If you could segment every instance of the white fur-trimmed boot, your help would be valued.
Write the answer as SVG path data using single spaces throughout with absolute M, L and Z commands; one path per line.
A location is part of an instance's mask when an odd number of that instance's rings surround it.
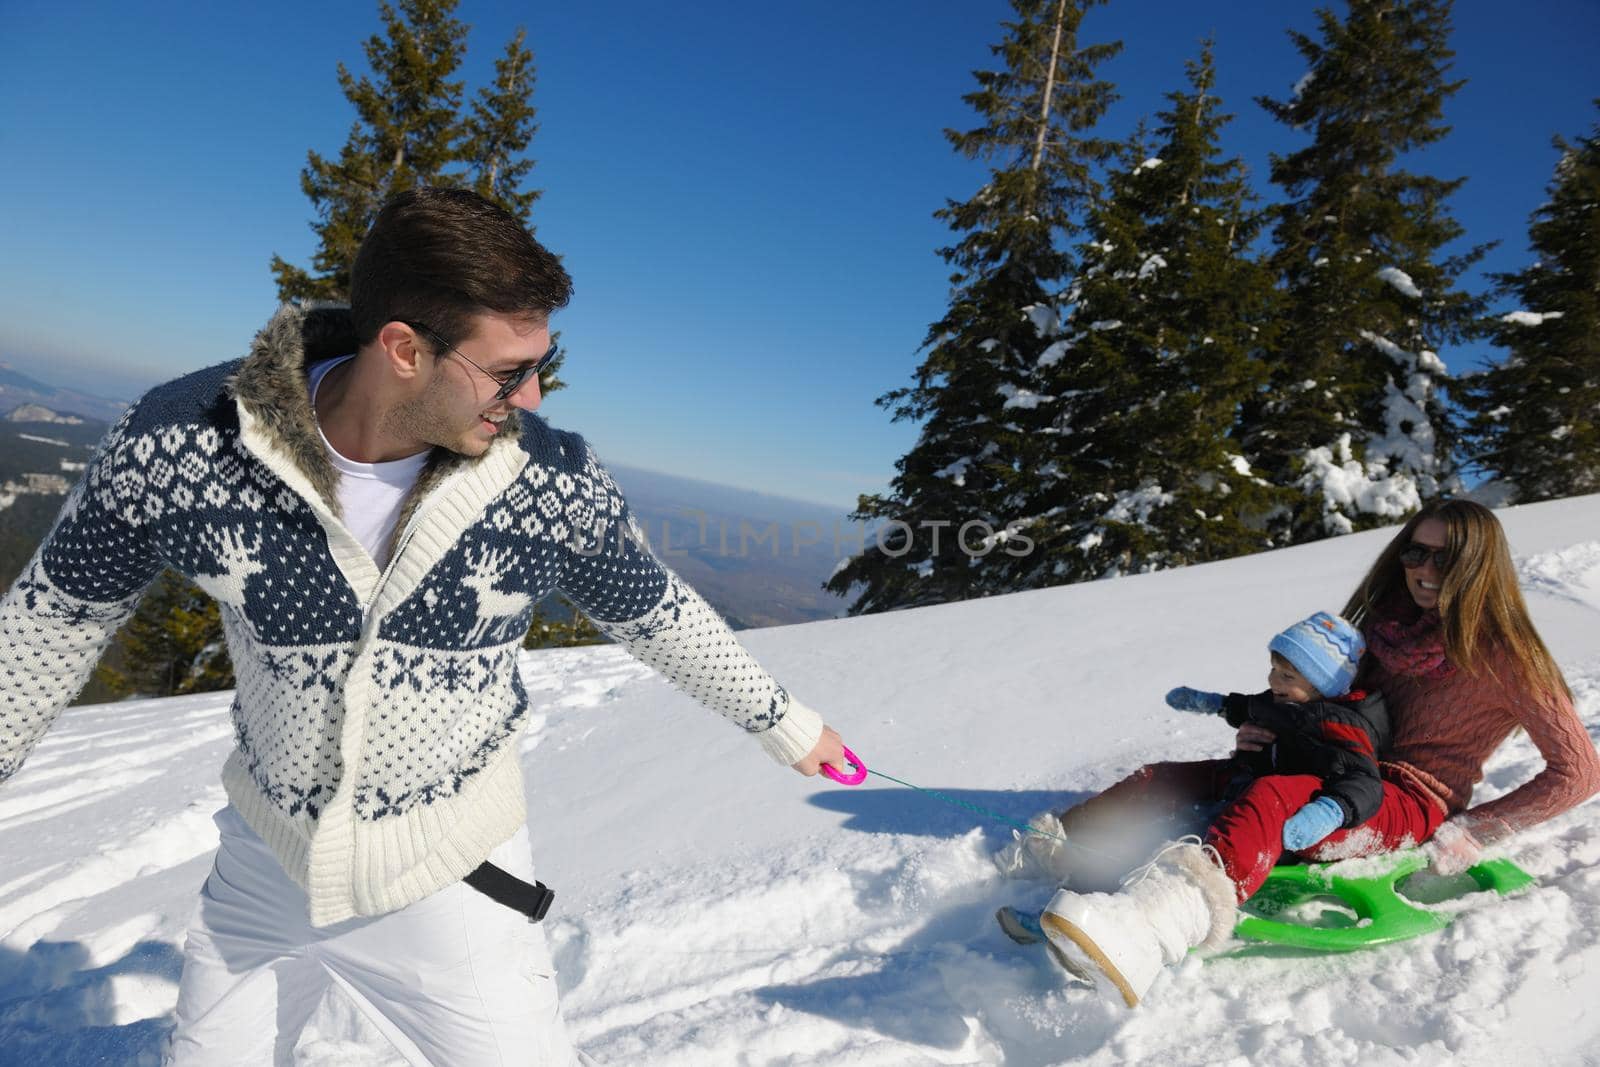
M 1060 885 L 1068 884 L 1073 872 L 1065 832 L 1055 812 L 1046 811 L 1029 820 L 1030 832 L 1012 830 L 1013 840 L 992 855 L 993 863 L 1005 878 L 1019 879 L 1050 880 Z
M 1229 939 L 1235 922 L 1236 897 L 1233 883 L 1224 872 L 1215 850 L 1191 837 L 1164 847 L 1144 869 L 1130 876 L 1120 891 L 1111 894 L 1058 891 L 1041 916 L 1041 926 L 1051 945 L 1072 970 L 1091 974 L 1103 995 L 1118 994 L 1129 1007 L 1136 1007 L 1165 966 L 1181 961 L 1196 946 L 1218 947 Z

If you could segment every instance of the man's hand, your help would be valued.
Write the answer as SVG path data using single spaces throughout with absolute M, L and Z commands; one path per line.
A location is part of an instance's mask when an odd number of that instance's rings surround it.
M 1247 722 L 1239 727 L 1236 736 L 1236 749 L 1241 752 L 1254 751 L 1262 751 L 1274 743 L 1278 737 L 1275 732 L 1259 725 Z
M 832 728 L 825 725 L 817 742 L 808 755 L 791 765 L 795 770 L 806 776 L 815 776 L 820 772 L 822 765 L 829 764 L 842 774 L 850 773 L 843 751 L 844 747 L 841 736 Z

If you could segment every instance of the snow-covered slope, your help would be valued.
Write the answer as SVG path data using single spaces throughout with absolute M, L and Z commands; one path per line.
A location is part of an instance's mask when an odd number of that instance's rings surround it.
M 1008 830 L 876 777 L 852 790 L 773 767 L 748 740 L 613 648 L 530 653 L 522 666 L 538 712 L 523 747 L 539 873 L 559 894 L 548 924 L 573 1037 L 602 1064 L 674 1064 L 1433 1063 L 1582 1062 L 1600 1035 L 1600 810 L 1591 804 L 1516 839 L 1511 852 L 1541 883 L 1524 897 L 1472 906 L 1445 933 L 1341 958 L 1259 958 L 1190 963 L 1161 979 L 1142 1009 L 1131 1014 L 1066 983 L 1045 957 L 1004 941 L 990 917 L 1000 902 L 1042 903 L 1049 887 L 1001 881 L 987 858 Z M 1168 711 L 1160 697 L 1173 684 L 1240 690 L 1263 683 L 1267 637 L 1316 608 L 1337 610 L 1388 534 L 1377 532 L 1203 567 L 886 615 L 748 632 L 740 636 L 777 676 L 829 718 L 874 768 L 1018 818 L 1103 787 L 1145 760 L 1223 754 L 1231 738 L 1224 724 Z M 0 1063 L 155 1062 L 175 997 L 183 928 L 214 849 L 219 767 L 230 745 L 226 694 L 71 709 L 0 795 Z M 1592 733 L 1600 727 L 1600 495 L 1503 511 L 1537 622 L 1567 673 Z M 346 1065 L 395 1062 L 347 1006 L 330 998 L 300 1044 L 302 1062 Z M 1518 736 L 1491 762 L 1479 799 L 1507 791 L 1539 769 L 1538 753 Z

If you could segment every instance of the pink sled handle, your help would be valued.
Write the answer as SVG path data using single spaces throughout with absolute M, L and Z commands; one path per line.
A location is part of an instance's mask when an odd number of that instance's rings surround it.
M 864 781 L 868 773 L 868 769 L 862 760 L 846 746 L 842 751 L 846 761 L 856 769 L 853 773 L 847 776 L 836 769 L 830 764 L 824 763 L 821 768 L 821 773 L 832 780 L 841 784 L 854 787 Z

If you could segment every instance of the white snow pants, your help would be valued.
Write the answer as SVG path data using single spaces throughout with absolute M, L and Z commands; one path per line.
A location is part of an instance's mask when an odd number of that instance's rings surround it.
M 309 925 L 306 894 L 285 873 L 273 854 L 230 805 L 214 817 L 222 835 L 219 850 L 189 929 L 168 1064 L 179 1065 L 293 1064 L 295 1044 L 325 993 L 336 986 L 409 1064 L 430 1067 L 569 1067 L 582 1062 L 570 1044 L 559 1011 L 554 971 L 542 927 L 460 882 L 398 911 L 321 928 Z M 525 880 L 533 880 L 531 851 L 525 827 L 489 856 L 492 863 Z

